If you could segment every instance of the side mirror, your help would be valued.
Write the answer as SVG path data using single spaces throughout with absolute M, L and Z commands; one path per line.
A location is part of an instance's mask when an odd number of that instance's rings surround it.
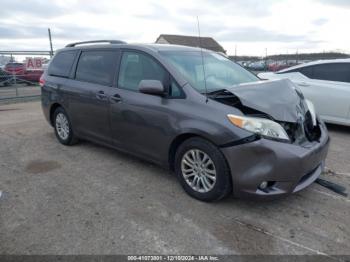
M 140 92 L 146 94 L 163 96 L 165 94 L 165 90 L 163 85 L 161 81 L 157 80 L 143 80 L 141 81 L 140 82 L 138 88 Z

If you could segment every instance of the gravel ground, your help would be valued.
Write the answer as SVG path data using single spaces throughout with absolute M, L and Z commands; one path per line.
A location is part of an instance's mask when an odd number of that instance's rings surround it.
M 281 200 L 270 202 L 251 202 L 230 198 L 220 202 L 208 204 L 194 200 L 185 194 L 171 172 L 122 153 L 87 142 L 82 142 L 72 147 L 65 147 L 57 142 L 52 129 L 44 119 L 39 101 L 0 106 L 0 189 L 3 193 L 0 197 L 0 254 L 324 254 L 330 256 L 341 254 L 350 254 L 350 199 L 336 194 L 316 184 L 301 192 Z M 332 139 L 327 164 L 328 172 L 321 176 L 350 188 L 350 128 L 329 125 L 330 134 Z

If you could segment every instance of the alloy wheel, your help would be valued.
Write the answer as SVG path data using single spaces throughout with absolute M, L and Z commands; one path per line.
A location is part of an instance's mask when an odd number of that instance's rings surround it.
M 58 113 L 56 117 L 55 125 L 56 127 L 57 133 L 62 140 L 67 140 L 69 136 L 69 123 L 67 117 L 62 113 Z
M 184 154 L 181 161 L 181 168 L 182 174 L 187 184 L 194 190 L 201 193 L 206 193 L 212 190 L 215 184 L 216 180 L 216 175 L 217 175 L 215 166 L 212 160 L 209 155 L 202 151 L 198 149 L 191 149 Z

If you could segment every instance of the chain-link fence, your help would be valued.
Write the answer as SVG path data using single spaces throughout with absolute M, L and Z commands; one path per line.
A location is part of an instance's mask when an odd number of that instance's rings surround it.
M 18 100 L 34 99 L 39 98 L 41 93 L 39 84 L 40 78 L 50 59 L 51 55 L 49 51 L 0 51 L 0 102 Z

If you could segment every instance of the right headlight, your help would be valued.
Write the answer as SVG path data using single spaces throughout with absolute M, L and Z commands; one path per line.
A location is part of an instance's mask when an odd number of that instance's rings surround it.
M 231 123 L 239 127 L 254 133 L 270 138 L 285 140 L 289 141 L 289 138 L 286 132 L 282 126 L 276 122 L 268 119 L 262 118 L 253 117 L 239 116 L 231 114 L 227 115 L 227 116 Z

